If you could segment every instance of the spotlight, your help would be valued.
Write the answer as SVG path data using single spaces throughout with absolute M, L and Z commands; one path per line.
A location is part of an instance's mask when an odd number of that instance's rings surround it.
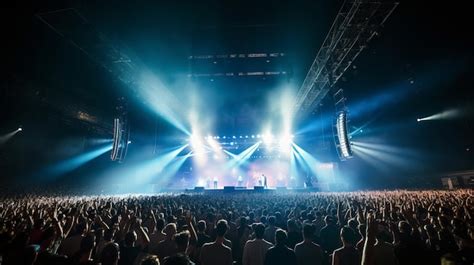
M 420 122 L 422 120 L 419 118 L 417 118 L 417 122 Z
M 273 135 L 269 134 L 265 134 L 261 136 L 263 138 L 263 142 L 268 145 L 272 143 L 273 143 Z
M 130 140 L 129 139 L 128 144 L 131 144 L 133 142 Z
M 231 137 L 234 139 L 236 139 L 236 136 Z
M 245 138 L 248 138 L 248 135 L 246 135 Z
M 16 130 L 21 131 L 23 130 L 22 127 L 20 127 Z
M 226 136 L 221 137 L 224 139 L 226 139 Z
M 252 140 L 254 137 L 255 139 L 255 135 L 251 135 Z
M 239 136 L 240 139 L 244 138 L 242 137 L 244 136 Z

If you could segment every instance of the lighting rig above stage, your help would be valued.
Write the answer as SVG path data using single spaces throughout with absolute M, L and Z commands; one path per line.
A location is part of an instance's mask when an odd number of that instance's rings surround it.
M 210 135 L 203 137 L 196 136 L 192 135 L 192 136 L 186 140 L 192 145 L 197 143 L 201 143 L 207 145 L 216 145 L 219 149 L 224 150 L 236 150 L 246 148 L 251 145 L 257 144 L 261 144 L 261 147 L 267 149 L 278 148 L 282 146 L 292 145 L 295 136 L 291 134 L 287 134 L 278 136 L 271 134 L 247 134 L 245 135 Z
M 351 157 L 350 144 L 350 138 L 347 130 L 348 116 L 349 112 L 345 105 L 346 98 L 344 96 L 343 90 L 335 87 L 336 83 L 357 57 L 367 46 L 370 41 L 374 36 L 378 35 L 384 23 L 392 13 L 397 6 L 399 2 L 364 0 L 347 0 L 343 4 L 331 28 L 313 62 L 297 94 L 294 109 L 294 113 L 298 113 L 301 118 L 312 112 L 316 111 L 320 103 L 332 88 L 335 102 L 334 140 L 340 156 L 341 160 L 345 160 Z

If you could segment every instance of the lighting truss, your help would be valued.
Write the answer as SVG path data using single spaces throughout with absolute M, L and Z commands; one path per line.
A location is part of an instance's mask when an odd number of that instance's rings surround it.
M 102 67 L 108 72 L 133 91 L 138 98 L 139 96 L 139 88 L 143 86 L 143 81 L 141 77 L 144 69 L 146 68 L 139 58 L 133 52 L 122 45 L 116 45 L 103 34 L 95 29 L 89 21 L 75 8 L 68 8 L 42 13 L 36 14 L 36 17 L 57 34 L 74 47 L 78 49 L 94 62 Z M 159 91 L 170 98 L 175 98 L 171 91 L 166 90 Z M 148 104 L 145 100 L 143 104 Z
M 380 28 L 391 14 L 398 4 L 397 2 L 365 0 L 346 0 L 340 10 L 333 24 L 309 70 L 303 83 L 298 91 L 295 103 L 295 113 L 304 114 L 315 110 L 321 101 L 326 95 L 330 89 L 334 85 L 369 42 L 378 32 Z

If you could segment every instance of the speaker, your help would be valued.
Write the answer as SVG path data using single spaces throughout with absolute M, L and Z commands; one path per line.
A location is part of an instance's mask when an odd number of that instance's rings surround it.
M 262 186 L 254 186 L 254 190 L 259 192 L 263 192 L 264 191 L 264 187 Z
M 199 192 L 204 192 L 204 187 L 200 186 L 196 186 L 195 188 L 194 186 L 194 191 Z
M 224 192 L 232 192 L 236 189 L 235 188 L 234 186 L 224 186 Z

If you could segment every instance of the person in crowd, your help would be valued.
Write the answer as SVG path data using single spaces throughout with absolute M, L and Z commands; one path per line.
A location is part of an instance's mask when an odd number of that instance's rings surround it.
M 233 265 L 232 251 L 228 246 L 224 245 L 225 235 L 228 229 L 228 225 L 226 220 L 221 219 L 217 222 L 215 232 L 216 230 L 216 238 L 214 242 L 204 244 L 201 250 L 200 257 L 200 261 L 202 265 L 213 265 L 217 264 L 224 265 Z
M 264 235 L 264 239 L 269 242 L 273 244 L 275 243 L 275 233 L 277 229 L 277 228 L 275 225 L 276 221 L 276 217 L 274 216 L 270 216 L 268 219 L 268 227 L 266 227 Z
M 339 234 L 340 229 L 339 228 L 333 216 L 329 215 L 327 215 L 324 220 L 325 222 L 325 226 L 321 229 L 320 234 L 321 246 L 324 251 L 329 255 L 336 249 L 340 247 L 341 245 Z
M 175 240 L 177 248 L 177 254 L 184 256 L 189 260 L 190 265 L 194 265 L 194 262 L 192 262 L 188 255 L 188 249 L 190 238 L 190 232 L 186 230 L 175 235 Z
M 95 256 L 97 260 L 101 255 L 103 249 L 107 244 L 115 242 L 113 240 L 115 233 L 115 229 L 111 228 L 105 230 L 103 238 L 99 241 L 96 247 L 96 252 Z
M 273 246 L 273 244 L 263 239 L 265 231 L 265 226 L 261 223 L 256 223 L 254 229 L 255 239 L 247 241 L 244 247 L 242 261 L 242 265 L 263 265 L 266 253 L 269 248 Z
M 116 243 L 108 243 L 104 248 L 101 254 L 100 263 L 102 265 L 118 265 L 118 264 L 120 257 L 120 248 L 118 244 Z
M 164 240 L 163 240 L 157 245 L 155 254 L 161 259 L 162 259 L 169 256 L 175 255 L 177 252 L 177 248 L 176 243 L 174 240 L 177 230 L 176 224 L 174 223 L 170 223 L 165 226 L 164 231 L 164 232 L 166 236 Z
M 474 191 L 467 189 L 445 191 L 437 190 L 408 190 L 323 193 L 253 194 L 159 194 L 153 195 L 101 196 L 68 190 L 44 190 L 26 193 L 3 193 L 0 197 L 0 259 L 3 264 L 53 265 L 72 264 L 99 264 L 108 265 L 129 264 L 138 265 L 150 255 L 155 255 L 162 262 L 179 262 L 202 264 L 259 263 L 258 254 L 273 257 L 263 261 L 278 264 L 282 259 L 272 260 L 275 256 L 287 258 L 293 256 L 285 247 L 295 244 L 294 255 L 300 263 L 308 261 L 315 265 L 320 260 L 319 255 L 310 255 L 305 251 L 315 247 L 312 241 L 321 245 L 323 260 L 332 260 L 340 264 L 360 264 L 360 255 L 364 265 L 385 264 L 429 264 L 438 265 L 442 261 L 460 264 L 472 264 L 474 211 Z M 278 227 L 288 234 L 288 239 L 275 241 Z M 267 244 L 263 242 L 268 237 L 277 244 L 264 253 Z M 352 249 L 359 238 L 356 256 Z M 178 230 L 190 236 L 175 236 Z M 357 226 L 360 236 L 353 236 Z M 307 225 L 312 225 L 316 228 L 312 231 Z
M 152 253 L 157 253 L 158 249 L 158 244 L 166 238 L 166 234 L 162 232 L 165 226 L 165 220 L 161 218 L 156 220 L 156 226 L 153 232 L 150 234 L 149 239 L 150 237 L 149 252 Z
M 80 249 L 80 245 L 82 240 L 85 236 L 89 229 L 88 228 L 88 224 L 85 220 L 80 223 L 77 224 L 75 228 L 75 233 L 73 234 L 69 237 L 64 239 L 61 244 L 58 250 L 58 253 L 62 255 L 67 255 L 65 256 L 71 257 Z
M 291 249 L 293 249 L 297 243 L 301 242 L 302 240 L 302 236 L 300 231 L 301 231 L 298 227 L 297 222 L 293 219 L 291 219 L 287 221 L 287 235 L 288 233 L 287 246 Z
M 312 241 L 314 233 L 314 226 L 308 223 L 303 225 L 303 241 L 295 245 L 294 250 L 296 257 L 297 257 L 298 265 L 322 265 L 324 261 L 324 254 L 322 248 L 317 244 Z
M 265 258 L 264 265 L 297 265 L 297 259 L 294 251 L 286 246 L 287 236 L 286 231 L 282 229 L 278 229 L 275 234 L 275 240 L 276 244 L 267 251 Z
M 333 252 L 332 259 L 332 265 L 359 265 L 361 260 L 359 252 L 355 248 L 356 239 L 355 232 L 349 227 L 346 226 L 341 229 L 340 236 L 343 245 L 341 248 L 337 249 Z

